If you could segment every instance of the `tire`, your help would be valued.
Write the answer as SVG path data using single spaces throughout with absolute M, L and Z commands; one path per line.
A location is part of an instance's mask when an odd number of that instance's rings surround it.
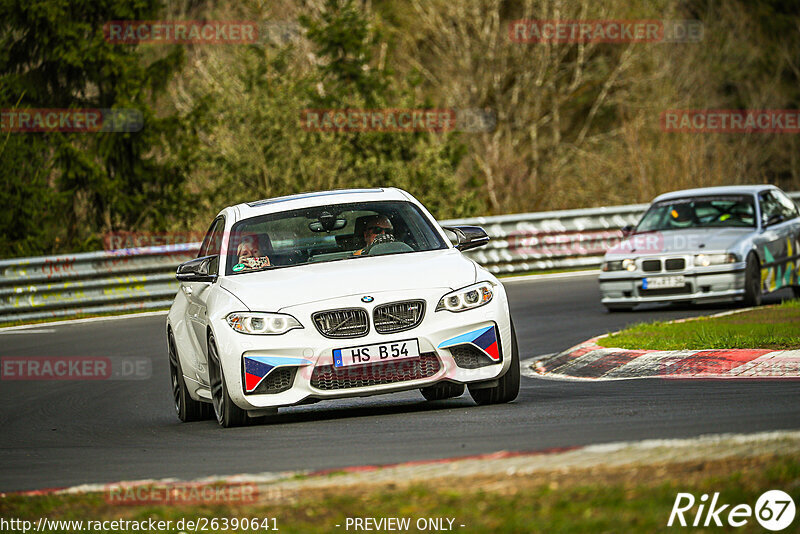
M 469 388 L 469 392 L 474 401 L 479 405 L 498 404 L 511 402 L 518 396 L 520 385 L 520 364 L 517 341 L 514 327 L 512 321 L 511 326 L 511 366 L 503 376 L 498 379 L 498 385 L 491 388 L 474 389 L 471 385 Z
M 800 299 L 800 286 L 792 286 L 793 296 L 796 299 Z
M 248 421 L 247 412 L 234 404 L 228 392 L 226 382 L 217 350 L 213 335 L 209 335 L 208 342 L 208 351 L 209 375 L 211 386 L 211 391 L 213 410 L 218 423 L 223 427 L 227 428 L 247 425 Z
M 465 385 L 448 382 L 443 382 L 429 387 L 423 388 L 420 390 L 424 398 L 429 401 L 442 400 L 461 396 L 465 390 Z
M 753 307 L 760 306 L 762 301 L 761 274 L 759 261 L 757 257 L 754 253 L 750 253 L 747 258 L 745 274 L 745 293 L 743 301 L 743 305 L 747 307 Z
M 183 422 L 191 422 L 209 419 L 213 417 L 213 410 L 211 404 L 192 399 L 185 384 L 181 366 L 173 334 L 170 330 L 168 333 L 168 351 L 171 383 L 173 396 L 174 405 L 178 418 Z
M 604 305 L 609 313 L 625 312 L 629 312 L 633 310 L 634 306 L 628 305 Z

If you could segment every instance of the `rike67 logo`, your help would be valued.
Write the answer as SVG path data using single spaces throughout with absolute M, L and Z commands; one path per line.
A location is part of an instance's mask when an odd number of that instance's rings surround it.
M 782 531 L 791 525 L 795 519 L 796 509 L 795 504 L 791 496 L 780 490 L 770 490 L 760 496 L 753 507 L 747 504 L 723 504 L 720 500 L 720 494 L 715 492 L 709 502 L 709 494 L 703 494 L 698 501 L 692 493 L 678 493 L 668 520 L 667 526 L 718 527 L 728 526 L 737 527 L 745 526 L 753 517 L 764 528 L 771 531 Z

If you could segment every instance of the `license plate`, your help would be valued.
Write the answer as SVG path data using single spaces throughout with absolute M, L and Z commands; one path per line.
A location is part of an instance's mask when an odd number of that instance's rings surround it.
M 333 349 L 334 366 L 338 368 L 365 364 L 380 363 L 401 360 L 418 358 L 420 355 L 418 343 L 416 339 L 400 341 L 337 349 Z
M 680 288 L 685 286 L 685 277 L 682 275 L 676 275 L 674 276 L 669 276 L 648 278 L 642 279 L 642 289 L 651 289 L 674 288 Z

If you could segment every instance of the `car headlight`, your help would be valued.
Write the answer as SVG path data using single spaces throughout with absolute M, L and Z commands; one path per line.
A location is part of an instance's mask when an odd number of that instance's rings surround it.
M 632 271 L 636 270 L 636 266 L 635 261 L 634 259 L 627 258 L 623 260 L 622 261 L 622 268 L 628 271 Z
M 712 265 L 718 265 L 738 262 L 739 260 L 738 255 L 730 253 L 726 254 L 722 254 L 697 254 L 694 258 L 694 265 L 705 267 Z
M 278 335 L 283 334 L 295 328 L 303 328 L 299 321 L 290 315 L 274 313 L 254 312 L 233 312 L 226 317 L 227 322 L 235 331 L 247 334 L 268 335 Z
M 459 312 L 479 307 L 488 303 L 493 299 L 493 284 L 489 282 L 482 282 L 452 292 L 447 294 L 441 298 L 436 308 L 436 311 L 445 310 L 453 312 Z
M 601 270 L 605 272 L 614 271 L 619 271 L 623 269 L 623 263 L 622 259 L 617 261 L 613 261 L 605 262 L 602 265 Z

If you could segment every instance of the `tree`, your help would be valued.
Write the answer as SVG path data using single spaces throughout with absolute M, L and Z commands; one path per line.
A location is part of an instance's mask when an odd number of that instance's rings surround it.
M 386 49 L 380 34 L 364 11 L 350 0 L 327 0 L 318 16 L 299 17 L 306 34 L 300 39 L 285 45 L 255 45 L 248 48 L 221 50 L 202 58 L 204 75 L 189 81 L 193 96 L 208 95 L 213 104 L 212 122 L 201 137 L 204 183 L 218 184 L 209 194 L 208 211 L 220 205 L 300 192 L 335 188 L 395 186 L 408 190 L 428 206 L 438 217 L 477 215 L 483 206 L 472 185 L 457 182 L 454 170 L 464 155 L 464 146 L 455 133 L 327 132 L 303 130 L 300 119 L 303 109 L 363 109 L 432 107 L 429 102 L 418 102 L 409 79 L 397 79 L 375 52 Z
M 179 46 L 165 50 L 106 42 L 103 33 L 103 23 L 114 20 L 157 20 L 160 4 L 155 0 L 129 2 L 122 0 L 33 1 L 1 0 L 0 7 L 0 108 L 133 109 L 143 116 L 143 129 L 133 133 L 8 133 L 2 146 L 0 172 L 3 184 L 2 201 L 9 209 L 0 220 L 10 254 L 42 254 L 65 250 L 98 248 L 102 232 L 118 230 L 164 230 L 170 222 L 186 212 L 184 182 L 191 169 L 191 133 L 186 117 L 170 116 L 158 118 L 152 107 L 175 71 L 181 67 L 184 52 Z

